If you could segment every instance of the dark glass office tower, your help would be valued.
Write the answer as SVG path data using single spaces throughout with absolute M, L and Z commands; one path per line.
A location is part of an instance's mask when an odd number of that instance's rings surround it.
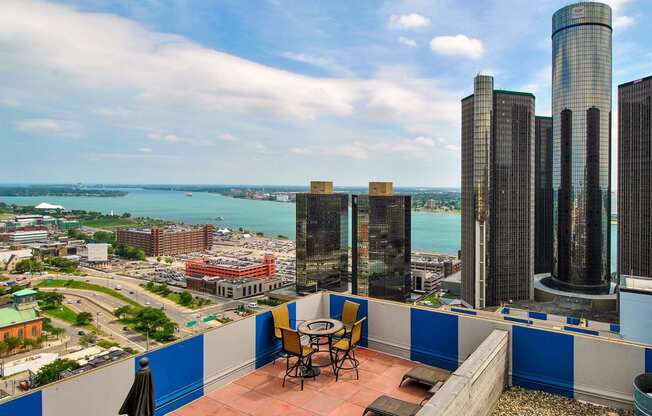
M 352 290 L 354 294 L 404 302 L 409 299 L 411 290 L 411 196 L 393 195 L 392 182 L 370 182 L 368 195 L 352 195 L 352 236 L 353 240 L 352 261 Z
M 478 308 L 498 305 L 504 301 L 531 299 L 533 295 L 534 251 L 534 170 L 535 100 L 533 94 L 493 89 L 493 78 L 489 76 L 477 76 L 474 83 L 474 94 L 462 100 L 462 298 L 464 304 Z
M 559 9 L 552 17 L 552 75 L 553 157 L 553 250 L 552 268 L 553 284 L 565 290 L 592 293 L 604 292 L 609 288 L 610 266 L 610 179 L 612 47 L 611 9 L 603 3 L 582 2 Z
M 553 223 L 552 206 L 553 202 L 552 193 L 552 118 L 537 116 L 535 120 L 535 221 L 534 244 L 535 249 L 534 260 L 534 274 L 551 272 Z
M 311 193 L 297 193 L 296 198 L 296 288 L 299 293 L 313 292 L 321 289 L 340 290 L 347 280 L 348 268 L 348 194 L 333 193 L 333 187 L 331 182 L 311 182 Z
M 618 271 L 620 275 L 652 278 L 652 76 L 620 85 L 618 89 L 619 145 L 618 204 Z

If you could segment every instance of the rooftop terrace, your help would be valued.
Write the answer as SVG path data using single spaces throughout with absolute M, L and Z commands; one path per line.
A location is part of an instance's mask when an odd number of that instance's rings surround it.
M 291 323 L 308 319 L 338 316 L 346 299 L 360 304 L 358 318 L 367 317 L 358 354 L 361 359 L 360 381 L 354 381 L 349 373 L 336 383 L 327 369 L 315 380 L 307 380 L 303 392 L 290 383 L 283 389 L 279 375 L 286 363 L 281 360 L 271 365 L 281 348 L 273 335 L 272 312 L 265 311 L 137 356 L 51 384 L 16 398 L 0 401 L 0 415 L 42 416 L 105 416 L 115 416 L 130 387 L 142 356 L 149 358 L 155 386 L 157 415 L 280 414 L 361 414 L 361 408 L 382 394 L 414 402 L 424 399 L 424 387 L 409 385 L 398 389 L 398 378 L 412 366 L 422 364 L 451 372 L 441 389 L 427 402 L 417 416 L 446 415 L 474 416 L 482 414 L 494 406 L 506 386 L 514 386 L 617 408 L 632 408 L 632 380 L 639 374 L 652 371 L 652 350 L 649 346 L 601 336 L 600 331 L 579 331 L 569 324 L 557 327 L 538 325 L 549 317 L 539 314 L 536 318 L 524 319 L 507 314 L 481 314 L 477 311 L 454 308 L 444 311 L 348 295 L 320 292 L 287 303 Z

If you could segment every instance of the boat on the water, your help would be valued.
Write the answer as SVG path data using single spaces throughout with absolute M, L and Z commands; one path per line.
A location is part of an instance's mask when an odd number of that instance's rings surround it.
M 193 196 L 192 192 L 187 192 L 185 195 L 188 197 L 192 197 Z
M 218 221 L 222 221 L 225 219 L 223 218 L 225 217 L 219 216 L 215 219 Z

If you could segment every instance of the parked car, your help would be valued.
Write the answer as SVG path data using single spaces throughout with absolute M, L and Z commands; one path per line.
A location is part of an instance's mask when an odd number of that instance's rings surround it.
M 81 331 L 78 331 L 77 335 L 81 336 L 85 336 L 85 332 L 80 330 Z

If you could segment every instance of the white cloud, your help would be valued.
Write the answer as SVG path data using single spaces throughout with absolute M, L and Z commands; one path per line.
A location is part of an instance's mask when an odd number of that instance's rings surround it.
M 101 107 L 93 109 L 92 113 L 108 117 L 127 117 L 133 114 L 133 111 L 123 107 L 117 106 L 112 107 Z
M 152 149 L 150 148 L 139 148 L 138 151 L 142 153 L 151 153 L 152 151 Z
M 50 135 L 66 137 L 79 137 L 82 132 L 82 128 L 78 123 L 70 121 L 45 118 L 37 118 L 33 119 L 26 119 L 15 123 L 15 127 L 17 131 L 28 133 Z
M 335 75 L 346 78 L 350 78 L 354 77 L 354 73 L 344 66 L 328 58 L 299 53 L 285 52 L 281 56 L 294 61 L 299 62 L 323 69 L 332 74 Z
M 420 136 L 413 139 L 400 139 L 396 141 L 354 141 L 348 144 L 337 146 L 333 148 L 321 147 L 320 152 L 322 153 L 346 157 L 358 160 L 366 160 L 372 155 L 387 155 L 400 156 L 412 160 L 417 159 L 426 160 L 431 158 L 437 150 L 437 143 L 443 144 L 442 149 L 450 151 L 459 152 L 459 147 L 455 145 L 443 143 L 442 139 L 433 140 L 432 138 Z
M 406 46 L 412 47 L 416 47 L 417 45 L 416 41 L 412 39 L 401 36 L 398 39 L 399 43 L 400 43 Z
M 266 152 L 267 151 L 267 147 L 263 144 L 259 142 L 252 142 L 246 144 L 246 148 L 255 153 L 257 153 L 261 154 Z
M 220 141 L 221 140 L 230 142 L 237 141 L 240 139 L 229 133 L 225 133 L 219 136 Z
M 391 15 L 389 21 L 389 27 L 393 29 L 414 29 L 418 28 L 427 27 L 430 25 L 430 21 L 427 17 L 414 13 L 404 15 Z
M 151 140 L 162 141 L 167 143 L 176 144 L 181 143 L 193 145 L 198 146 L 212 146 L 216 144 L 211 140 L 192 137 L 184 137 L 171 133 L 151 132 L 147 134 L 147 138 Z
M 609 5 L 615 11 L 619 11 L 621 8 L 627 4 L 632 2 L 632 0 L 601 0 L 605 3 Z
M 312 152 L 312 150 L 308 148 L 305 148 L 293 147 L 289 149 L 288 148 L 289 153 L 295 154 L 296 155 L 300 155 L 311 154 Z
M 623 30 L 628 28 L 634 25 L 636 22 L 635 18 L 629 16 L 623 15 L 619 15 L 621 16 L 616 16 L 613 20 L 613 25 L 615 29 L 619 30 Z
M 472 59 L 478 59 L 482 57 L 485 51 L 483 44 L 480 40 L 474 38 L 470 38 L 464 35 L 459 34 L 454 36 L 439 36 L 432 39 L 430 43 L 430 47 L 433 52 L 438 54 L 452 56 L 460 56 Z

